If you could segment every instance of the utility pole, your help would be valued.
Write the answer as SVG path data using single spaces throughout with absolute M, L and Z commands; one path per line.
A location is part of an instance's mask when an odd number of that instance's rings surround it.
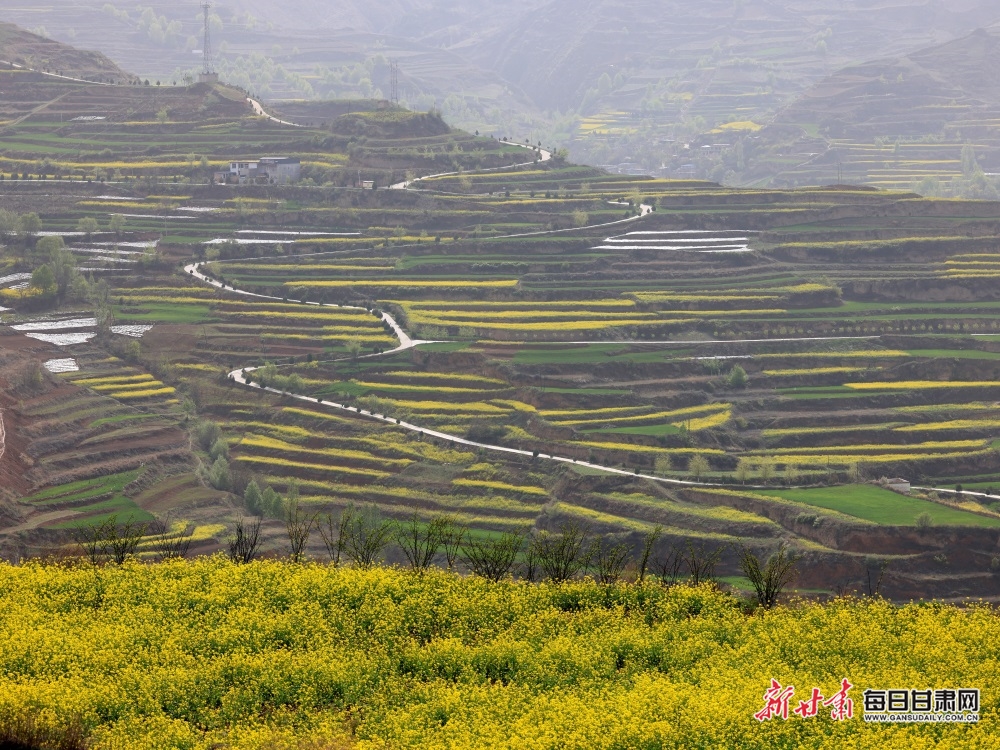
M 399 69 L 398 62 L 393 59 L 390 63 L 390 100 L 395 106 L 399 106 Z
M 210 19 L 211 3 L 206 0 L 202 5 L 204 21 L 203 54 L 203 69 L 200 79 L 201 82 L 214 83 L 218 81 L 218 76 L 214 69 L 213 55 L 210 26 Z

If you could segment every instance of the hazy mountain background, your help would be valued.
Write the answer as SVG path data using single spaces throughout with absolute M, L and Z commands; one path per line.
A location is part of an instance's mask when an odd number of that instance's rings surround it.
M 898 187 L 916 184 L 941 193 L 989 191 L 994 150 L 989 138 L 998 47 L 989 33 L 959 41 L 1000 21 L 997 0 L 659 0 L 367 0 L 220 0 L 214 4 L 211 29 L 222 77 L 270 101 L 357 96 L 390 97 L 390 60 L 398 61 L 400 102 L 416 108 L 438 107 L 452 124 L 474 131 L 520 137 L 568 148 L 573 159 L 625 172 L 707 177 L 735 184 L 796 184 L 846 180 Z M 200 4 L 189 0 L 141 3 L 67 0 L 34 3 L 0 0 L 0 18 L 73 45 L 102 52 L 123 68 L 146 78 L 178 82 L 199 70 L 202 28 Z M 917 149 L 914 142 L 937 138 L 934 148 Z M 915 105 L 922 109 L 919 118 L 906 117 Z

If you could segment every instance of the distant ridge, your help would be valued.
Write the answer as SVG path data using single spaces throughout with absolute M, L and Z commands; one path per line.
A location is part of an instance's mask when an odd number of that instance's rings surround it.
M 25 30 L 13 24 L 0 22 L 0 60 L 40 71 L 101 82 L 122 83 L 134 80 L 135 76 L 126 72 L 100 52 L 81 50 Z
M 922 183 L 929 187 L 935 181 L 967 180 L 979 174 L 1000 171 L 1000 28 L 979 29 L 959 39 L 896 58 L 885 58 L 847 67 L 820 81 L 782 111 L 748 145 L 748 182 L 764 179 L 778 185 L 813 184 L 840 180 L 893 188 L 907 188 Z M 790 167 L 778 157 L 789 153 L 800 155 L 800 163 Z

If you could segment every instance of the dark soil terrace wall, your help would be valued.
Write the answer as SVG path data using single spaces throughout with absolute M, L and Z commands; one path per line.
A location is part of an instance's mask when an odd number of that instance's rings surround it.
M 985 278 L 968 278 L 959 280 L 935 279 L 909 279 L 903 280 L 889 279 L 874 281 L 849 281 L 842 284 L 844 298 L 861 300 L 866 302 L 889 301 L 958 302 L 992 300 L 1000 299 L 1000 288 L 995 279 Z

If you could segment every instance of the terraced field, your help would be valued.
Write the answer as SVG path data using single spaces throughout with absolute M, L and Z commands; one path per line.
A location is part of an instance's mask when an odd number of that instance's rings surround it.
M 1000 428 L 1000 301 L 993 282 L 1000 207 L 865 190 L 740 191 L 705 183 L 615 176 L 528 153 L 525 166 L 501 171 L 465 171 L 416 181 L 408 189 L 376 190 L 300 185 L 286 188 L 5 180 L 0 188 L 12 212 L 39 212 L 43 233 L 61 235 L 85 275 L 86 298 L 40 315 L 20 303 L 1 342 L 10 360 L 5 416 L 21 464 L 11 515 L 34 545 L 58 537 L 61 527 L 131 510 L 203 530 L 249 510 L 241 497 L 252 479 L 320 514 L 374 501 L 390 517 L 453 515 L 477 534 L 557 526 L 572 518 L 633 545 L 658 523 L 667 529 L 664 545 L 694 538 L 730 547 L 723 564 L 732 567 L 738 539 L 764 548 L 788 538 L 815 556 L 814 589 L 863 581 L 866 552 L 882 549 L 906 559 L 893 581 L 895 595 L 932 590 L 946 594 L 989 587 L 990 531 L 1000 520 L 997 444 Z M 31 239 L 11 235 L 4 276 L 14 285 L 29 283 Z M 137 478 L 91 502 L 74 485 L 137 471 Z M 932 490 L 903 497 L 859 482 L 899 476 Z M 40 441 L 38 408 L 67 423 L 65 445 Z M 284 528 L 276 517 L 263 524 L 268 549 L 282 549 Z M 31 360 L 44 365 L 40 385 L 19 385 Z M 935 578 L 935 554 L 955 559 L 953 575 Z M 501 151 L 525 161 L 525 148 L 501 144 Z M 839 584 L 822 578 L 823 565 L 839 570 Z M 57 517 L 38 502 L 61 497 Z

